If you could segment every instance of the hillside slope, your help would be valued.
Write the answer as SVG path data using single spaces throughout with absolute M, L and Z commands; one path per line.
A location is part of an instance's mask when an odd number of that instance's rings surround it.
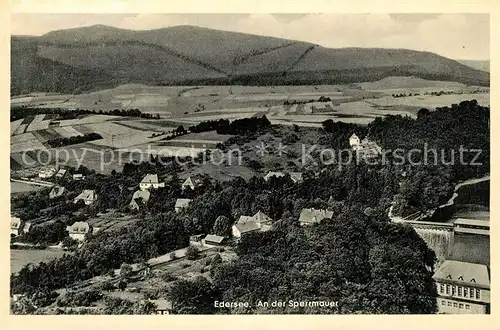
M 12 75 L 11 94 L 17 94 L 35 91 L 76 92 L 112 86 L 122 83 L 139 83 L 156 85 L 191 84 L 243 84 L 247 85 L 328 84 L 364 82 L 378 80 L 390 76 L 414 76 L 425 79 L 454 81 L 466 84 L 489 85 L 489 74 L 469 67 L 458 62 L 432 53 L 398 49 L 374 49 L 354 48 L 332 49 L 303 42 L 188 26 L 180 26 L 148 31 L 124 30 L 106 26 L 98 25 L 89 27 L 54 31 L 39 37 L 12 37 Z

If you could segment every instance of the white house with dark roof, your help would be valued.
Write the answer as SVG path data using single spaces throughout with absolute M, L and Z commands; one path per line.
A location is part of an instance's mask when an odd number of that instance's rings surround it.
M 136 191 L 135 191 L 129 204 L 129 207 L 134 210 L 139 210 L 143 205 L 147 204 L 150 198 L 150 192 L 147 190 L 138 190 Z
M 181 210 L 188 207 L 190 202 L 191 202 L 191 199 L 182 199 L 180 198 L 176 200 L 175 207 L 175 212 L 179 213 Z
M 49 193 L 49 199 L 53 199 L 59 197 L 63 195 L 65 191 L 65 188 L 61 186 L 54 186 Z
M 86 222 L 83 222 L 79 221 L 81 222 L 76 222 L 71 225 L 72 226 L 67 226 L 66 229 L 68 231 L 69 237 L 73 239 L 81 242 L 85 240 L 87 233 L 88 235 L 91 231 L 90 225 Z
M 76 203 L 80 200 L 83 200 L 85 204 L 85 205 L 89 205 L 96 201 L 97 199 L 97 195 L 94 190 L 83 190 L 81 194 L 80 194 L 74 199 L 74 203 Z
M 165 182 L 159 182 L 158 175 L 156 174 L 147 174 L 142 180 L 139 185 L 141 190 L 153 189 L 157 189 L 163 187 L 165 187 Z
M 238 222 L 232 226 L 232 234 L 234 238 L 239 239 L 244 235 L 251 232 L 255 232 L 260 231 L 258 232 L 266 231 L 270 229 L 272 224 L 272 219 L 259 210 L 255 215 L 251 216 L 240 216 Z
M 45 178 L 49 178 L 55 175 L 57 171 L 56 168 L 52 166 L 48 166 L 48 167 L 43 168 L 39 171 L 38 176 L 43 179 Z
M 300 226 L 301 225 L 310 225 L 315 223 L 319 223 L 322 220 L 326 218 L 331 219 L 333 215 L 333 212 L 328 210 L 309 208 L 305 208 L 307 209 L 302 209 L 299 219 Z
M 485 265 L 452 260 L 445 260 L 437 270 L 433 276 L 437 289 L 438 294 L 437 301 L 439 313 L 444 314 L 487 314 L 490 310 L 490 273 L 489 268 Z

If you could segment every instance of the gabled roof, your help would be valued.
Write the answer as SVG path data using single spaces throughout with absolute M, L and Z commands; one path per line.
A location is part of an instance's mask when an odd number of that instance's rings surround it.
M 322 220 L 326 218 L 330 218 L 333 216 L 333 212 L 328 210 L 318 209 L 308 208 L 310 209 L 304 209 L 302 210 L 299 218 L 299 222 L 304 223 L 318 223 Z
M 224 238 L 224 237 L 216 235 L 212 235 L 210 234 L 205 237 L 205 241 L 214 242 L 219 244 L 223 242 Z
M 191 176 L 187 177 L 185 181 L 184 181 L 182 185 L 184 186 L 185 185 L 194 186 L 194 187 L 198 186 L 202 184 L 202 181 L 200 177 L 196 176 Z
M 52 190 L 50 191 L 49 195 L 53 197 L 57 197 L 60 196 L 64 193 L 65 189 L 64 187 L 60 186 L 54 186 Z
M 434 280 L 445 280 L 457 282 L 461 282 L 465 284 L 474 286 L 475 285 L 490 288 L 490 279 L 488 267 L 485 265 L 465 262 L 452 260 L 445 260 L 433 276 Z
M 253 216 L 247 216 L 241 215 L 237 222 L 238 223 L 244 223 L 249 221 L 253 221 Z
M 75 222 L 73 225 L 69 226 L 66 227 L 66 229 L 71 235 L 71 233 L 76 234 L 85 234 L 89 232 L 90 231 L 90 227 L 88 223 L 86 222 Z
M 282 172 L 269 171 L 264 178 L 266 180 L 267 180 L 272 177 L 282 177 L 286 175 Z
M 65 169 L 59 169 L 59 170 L 56 175 L 56 177 L 63 177 L 67 172 L 67 170 Z
M 350 137 L 349 139 L 357 139 L 355 138 L 359 139 L 359 138 L 354 132 Z
M 245 233 L 260 230 L 261 226 L 257 222 L 253 221 L 248 221 L 241 223 L 239 222 L 234 225 L 238 230 L 241 234 Z
M 159 182 L 158 179 L 158 175 L 156 174 L 148 174 L 142 179 L 141 184 L 157 184 Z
M 303 176 L 302 172 L 290 172 L 290 176 L 293 181 L 296 182 L 302 181 L 303 177 Z
M 76 197 L 75 200 L 79 200 L 81 199 L 90 201 L 94 201 L 97 199 L 97 195 L 96 195 L 94 190 L 83 190 L 81 194 Z
M 251 217 L 253 221 L 257 222 L 258 223 L 263 223 L 272 221 L 272 219 L 268 216 L 259 210 L 253 217 Z
M 175 204 L 175 208 L 183 208 L 188 206 L 191 201 L 191 199 L 179 199 L 181 198 L 177 199 Z

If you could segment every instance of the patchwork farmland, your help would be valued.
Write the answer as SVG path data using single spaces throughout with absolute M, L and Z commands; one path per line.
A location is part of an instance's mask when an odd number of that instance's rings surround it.
M 72 155 L 69 164 L 77 165 L 80 158 L 85 166 L 98 167 L 101 161 L 120 153 L 130 160 L 139 159 L 149 152 L 162 155 L 195 156 L 206 149 L 214 149 L 218 143 L 224 143 L 230 136 L 206 135 L 211 132 L 186 135 L 169 140 L 164 139 L 166 135 L 171 133 L 180 125 L 186 128 L 204 121 L 224 119 L 232 120 L 264 115 L 274 124 L 287 126 L 296 125 L 304 127 L 319 128 L 325 120 L 367 125 L 377 117 L 389 115 L 397 115 L 414 117 L 421 108 L 432 109 L 475 98 L 481 105 L 489 105 L 489 89 L 485 87 L 469 86 L 454 82 L 431 81 L 412 77 L 390 77 L 378 81 L 346 85 L 292 86 L 179 86 L 171 87 L 131 84 L 80 95 L 62 95 L 51 93 L 34 93 L 12 98 L 11 107 L 32 107 L 103 110 L 103 114 L 81 116 L 75 119 L 59 120 L 53 115 L 37 114 L 11 122 L 11 154 L 18 155 L 27 150 L 49 150 L 52 157 L 58 152 L 48 147 L 47 141 L 59 138 L 68 138 L 93 133 L 101 135 L 102 139 L 61 148 L 60 152 Z M 149 119 L 129 118 L 107 115 L 106 111 L 116 109 L 127 110 L 136 108 L 145 113 L 159 114 L 160 119 Z M 10 159 L 15 168 L 27 166 L 19 163 L 21 157 L 17 156 Z M 105 171 L 119 170 L 120 166 L 109 165 Z M 104 149 L 109 155 L 101 155 Z

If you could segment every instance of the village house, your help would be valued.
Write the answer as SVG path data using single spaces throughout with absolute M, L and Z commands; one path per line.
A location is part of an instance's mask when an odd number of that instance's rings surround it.
M 352 149 L 357 152 L 360 157 L 367 158 L 374 157 L 382 153 L 382 148 L 374 141 L 372 141 L 365 137 L 362 141 L 355 133 L 349 139 L 349 143 Z
M 74 179 L 72 180 L 79 181 L 83 180 L 86 178 L 82 175 L 84 174 L 77 173 L 75 174 L 73 174 L 72 178 Z
M 54 186 L 50 192 L 49 195 L 49 199 L 53 199 L 59 197 L 63 195 L 65 191 L 65 188 L 60 186 Z
M 349 143 L 350 147 L 354 149 L 355 150 L 359 147 L 360 143 L 361 142 L 359 137 L 354 133 L 353 133 L 349 139 Z
M 27 233 L 31 230 L 32 224 L 32 222 L 28 221 L 24 223 L 22 231 L 25 235 Z
M 42 169 L 41 169 L 38 174 L 39 178 L 43 179 L 50 178 L 56 174 L 56 170 L 55 167 L 47 167 Z
M 191 201 L 191 199 L 182 199 L 180 198 L 176 200 L 175 207 L 175 212 L 179 213 L 182 209 L 187 208 L 189 204 Z
M 252 232 L 262 231 L 266 231 L 270 229 L 272 224 L 272 219 L 259 210 L 254 216 L 240 216 L 238 222 L 232 226 L 232 233 L 233 237 L 237 239 L 241 239 L 245 234 Z
M 216 235 L 212 235 L 210 234 L 206 236 L 202 242 L 206 245 L 218 246 L 223 245 L 225 238 L 226 237 Z
M 269 171 L 264 177 L 264 180 L 267 182 L 271 177 L 275 177 L 280 178 L 278 177 L 283 177 L 286 175 L 282 172 Z
M 264 177 L 264 180 L 267 182 L 271 177 L 275 177 L 279 178 L 280 177 L 284 177 L 286 174 L 282 172 L 269 171 Z M 302 180 L 302 173 L 300 172 L 290 172 L 289 174 L 291 179 L 294 183 L 301 182 Z
M 143 205 L 147 204 L 150 198 L 150 192 L 147 190 L 138 190 L 136 191 L 135 191 L 129 204 L 130 209 L 135 210 L 139 210 Z
M 11 216 L 11 227 L 10 234 L 16 236 L 20 235 L 21 231 L 23 227 L 23 223 L 21 219 L 19 217 Z
M 181 186 L 182 190 L 188 189 L 194 190 L 199 187 L 203 184 L 203 182 L 201 178 L 197 176 L 189 176 L 182 184 Z
M 77 241 L 82 242 L 85 240 L 87 234 L 91 233 L 91 229 L 89 224 L 86 222 L 75 222 L 73 225 L 65 227 L 69 234 L 69 237 Z
M 157 299 L 153 300 L 148 300 L 156 305 L 154 314 L 159 315 L 166 315 L 171 314 L 173 310 L 171 302 L 165 299 Z
M 299 219 L 300 226 L 301 225 L 310 225 L 315 223 L 319 223 L 322 220 L 326 218 L 330 220 L 333 215 L 333 212 L 328 210 L 309 208 L 305 208 L 307 209 L 302 209 Z
M 56 174 L 56 178 L 61 178 L 61 179 L 65 177 L 68 173 L 69 172 L 65 169 L 59 169 L 59 170 Z
M 437 289 L 438 294 L 437 301 L 439 314 L 488 314 L 490 311 L 490 272 L 486 265 L 450 260 L 445 260 L 433 276 Z
M 77 196 L 74 200 L 74 203 L 76 203 L 80 200 L 83 200 L 85 204 L 85 205 L 89 205 L 93 203 L 93 202 L 97 200 L 97 195 L 94 190 L 83 190 L 83 192 Z
M 142 180 L 139 185 L 141 190 L 153 189 L 157 189 L 161 187 L 165 187 L 165 183 L 163 182 L 160 183 L 158 179 L 158 175 L 156 174 L 147 174 Z

